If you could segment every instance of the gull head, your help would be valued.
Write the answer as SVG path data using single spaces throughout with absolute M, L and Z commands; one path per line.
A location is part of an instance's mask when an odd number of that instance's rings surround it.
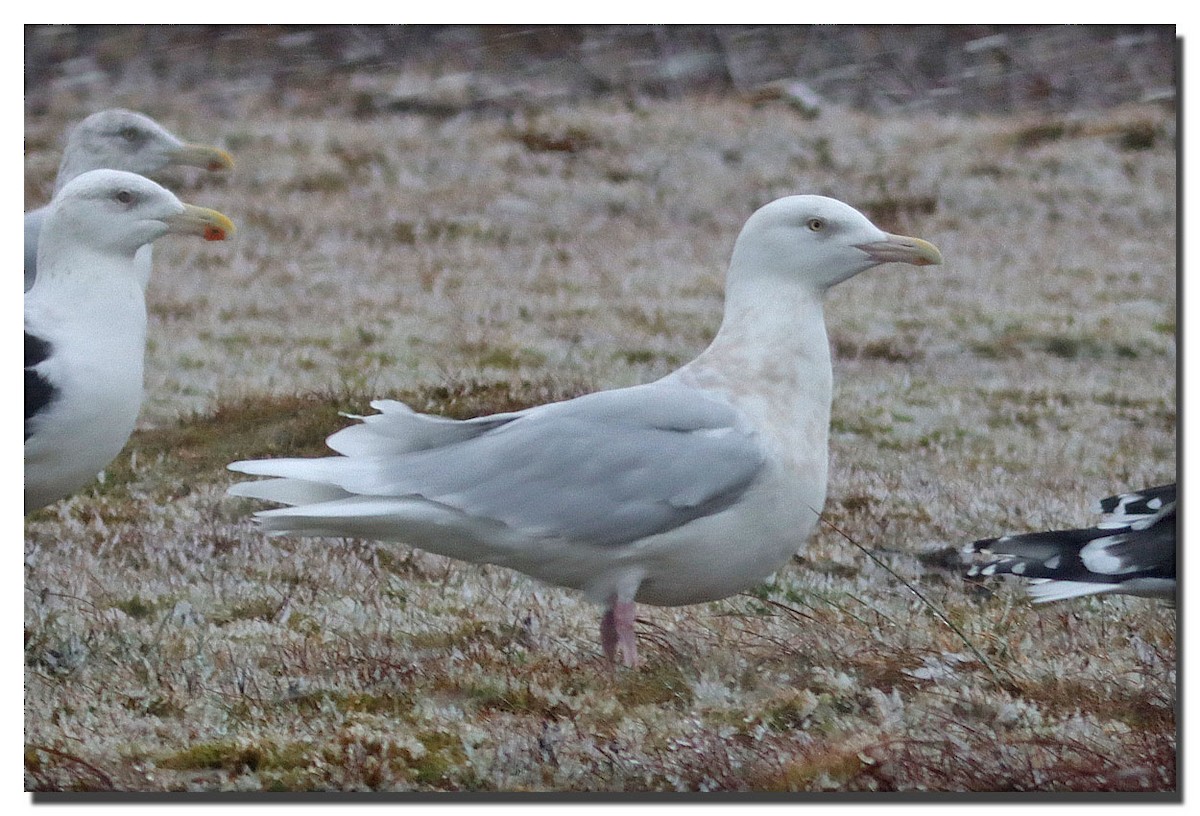
M 93 114 L 82 121 L 71 132 L 63 156 L 59 176 L 70 178 L 90 170 L 105 168 L 122 170 L 142 174 L 149 174 L 169 165 L 195 166 L 212 171 L 232 169 L 233 161 L 228 152 L 212 146 L 185 143 L 147 116 L 125 109 L 110 109 Z
M 182 203 L 174 194 L 152 181 L 136 174 L 117 170 L 101 169 L 85 173 L 70 181 L 51 201 L 41 242 L 46 243 L 48 233 L 69 242 L 83 245 L 94 251 L 132 257 L 142 245 L 150 243 L 168 233 L 197 235 L 208 240 L 222 240 L 234 233 L 234 226 L 226 216 L 213 210 Z
M 730 283 L 744 277 L 783 279 L 821 292 L 861 272 L 886 262 L 898 262 L 919 265 L 940 264 L 942 259 L 936 247 L 924 240 L 885 232 L 852 207 L 835 199 L 812 195 L 796 195 L 778 199 L 760 208 L 748 219 L 736 242 L 730 269 Z

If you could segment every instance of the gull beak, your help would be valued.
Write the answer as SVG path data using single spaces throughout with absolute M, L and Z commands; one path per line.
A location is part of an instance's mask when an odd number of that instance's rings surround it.
M 214 210 L 187 204 L 184 204 L 183 212 L 165 219 L 169 233 L 180 234 L 198 235 L 209 241 L 224 240 L 236 232 L 235 226 L 230 219 L 221 213 Z
M 934 245 L 921 239 L 901 235 L 885 234 L 885 240 L 856 245 L 877 263 L 898 262 L 921 266 L 926 265 L 937 265 L 942 263 L 941 253 Z
M 226 151 L 212 146 L 186 143 L 175 150 L 171 156 L 171 162 L 180 165 L 199 167 L 211 171 L 232 170 L 234 163 L 232 157 Z

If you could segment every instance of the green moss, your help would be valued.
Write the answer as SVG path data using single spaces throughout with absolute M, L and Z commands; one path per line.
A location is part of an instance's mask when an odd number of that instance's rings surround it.
M 916 448 L 927 449 L 940 449 L 950 446 L 959 446 L 968 437 L 968 432 L 962 428 L 953 428 L 949 429 L 939 428 L 917 437 L 914 444 Z
M 120 610 L 132 618 L 139 619 L 148 617 L 155 612 L 156 606 L 153 602 L 144 600 L 139 595 L 135 595 L 127 600 L 114 603 L 113 607 Z
M 1146 344 L 1112 340 L 1102 336 L 1038 332 L 1018 326 L 1010 326 L 987 340 L 978 340 L 970 343 L 970 348 L 975 355 L 984 359 L 1020 359 L 1032 353 L 1042 353 L 1063 359 L 1107 359 L 1128 360 L 1155 353 Z
M 284 185 L 282 189 L 287 192 L 314 193 L 340 193 L 347 190 L 351 180 L 349 176 L 339 171 L 329 170 L 331 171 L 321 171 L 297 176 Z
M 186 708 L 175 700 L 159 696 L 157 696 L 145 702 L 143 710 L 147 715 L 163 718 L 182 718 L 186 712 Z
M 549 379 L 532 381 L 524 380 L 519 382 L 470 380 L 420 389 L 407 402 L 415 409 L 459 419 L 471 418 L 488 414 L 521 410 L 538 404 L 570 398 L 585 393 L 586 389 L 579 383 L 562 383 Z
M 417 737 L 425 749 L 425 753 L 418 757 L 408 756 L 407 761 L 416 783 L 438 788 L 452 788 L 455 776 L 467 766 L 467 757 L 459 738 L 455 735 L 440 731 L 418 733 Z
M 502 246 L 508 242 L 511 234 L 507 228 L 489 221 L 462 219 L 432 219 L 420 224 L 420 237 L 423 242 L 458 241 L 468 239 L 497 244 Z
M 1077 135 L 1080 131 L 1078 124 L 1069 126 L 1061 121 L 1049 121 L 1026 127 L 1019 130 L 1013 135 L 1013 141 L 1019 148 L 1028 149 L 1047 143 L 1061 140 L 1069 136 Z
M 222 611 L 214 612 L 210 617 L 210 621 L 217 626 L 223 626 L 236 621 L 247 620 L 253 620 L 272 621 L 279 614 L 281 603 L 277 597 L 265 597 L 251 598 L 238 603 Z
M 321 784 L 320 775 L 308 768 L 301 769 L 290 769 L 280 772 L 273 772 L 269 771 L 261 774 L 262 782 L 262 790 L 266 792 L 298 792 L 320 790 L 325 789 L 325 785 Z
M 284 770 L 304 768 L 310 764 L 313 751 L 309 744 L 300 742 L 289 742 L 279 746 L 270 745 L 271 749 L 268 753 L 266 768 L 271 769 L 280 769 Z
M 242 744 L 232 741 L 218 741 L 196 744 L 176 753 L 160 758 L 156 764 L 160 768 L 172 770 L 218 770 L 239 771 L 244 769 L 253 772 L 270 769 L 283 770 L 307 767 L 311 760 L 312 747 L 303 743 L 286 743 L 280 746 L 268 740 L 261 743 Z
M 635 349 L 618 352 L 614 355 L 615 359 L 621 360 L 630 365 L 647 364 L 653 362 L 657 356 L 656 352 L 648 349 Z
M 861 208 L 875 223 L 894 223 L 898 221 L 931 215 L 937 212 L 938 201 L 935 195 L 922 195 L 894 194 L 884 189 L 881 196 L 862 203 Z M 881 188 L 887 185 L 881 184 Z
M 373 553 L 374 561 L 380 569 L 392 575 L 407 579 L 414 577 L 424 577 L 424 573 L 417 565 L 414 551 L 406 547 L 398 546 L 379 546 Z M 403 608 L 407 598 L 405 592 L 401 589 L 387 589 L 388 599 Z
M 841 578 L 851 578 L 857 576 L 861 570 L 853 564 L 846 564 L 825 558 L 813 558 L 806 556 L 800 556 L 796 559 L 808 571 Z M 796 594 L 794 590 L 788 590 L 787 599 L 792 601 L 796 600 Z
M 526 348 L 514 349 L 492 346 L 478 356 L 476 361 L 479 366 L 515 370 L 522 367 L 538 368 L 545 365 L 547 361 L 546 355 L 535 350 Z
M 1156 144 L 1159 133 L 1158 127 L 1151 122 L 1141 121 L 1126 126 L 1121 130 L 1118 143 L 1121 150 L 1128 151 L 1139 151 L 1152 149 Z
M 504 648 L 512 644 L 519 635 L 514 626 L 475 620 L 461 622 L 460 626 L 444 631 L 435 631 L 412 634 L 409 640 L 412 647 L 418 649 L 441 649 L 458 648 L 466 652 L 474 645 L 486 645 L 498 648 Z
M 26 745 L 24 753 L 24 762 L 26 771 L 36 776 L 43 768 L 42 752 L 36 747 Z
M 1045 338 L 1040 341 L 1041 348 L 1050 355 L 1066 359 L 1074 359 L 1083 355 L 1092 348 L 1084 339 L 1062 336 L 1054 336 Z
M 810 722 L 813 714 L 821 699 L 811 694 L 804 695 L 797 694 L 765 706 L 760 716 L 762 720 L 771 730 L 783 733 L 788 733 L 799 730 L 804 730 Z
M 615 692 L 618 700 L 624 705 L 630 707 L 642 705 L 665 705 L 680 709 L 690 708 L 694 700 L 694 693 L 677 662 L 663 662 L 648 665 L 635 672 L 624 673 L 620 678 Z
M 293 611 L 288 617 L 286 623 L 286 628 L 290 631 L 296 632 L 307 635 L 314 635 L 319 634 L 322 630 L 320 622 L 317 618 L 300 612 Z
M 861 343 L 853 338 L 838 335 L 833 338 L 833 351 L 836 358 L 848 360 L 882 360 L 886 362 L 916 362 L 924 358 L 924 353 L 913 344 L 898 337 L 889 337 Z
M 569 126 L 562 130 L 553 132 L 529 129 L 517 134 L 516 138 L 531 152 L 551 152 L 576 153 L 599 144 L 599 140 L 588 131 L 578 126 Z
M 811 142 L 811 148 L 813 153 L 813 157 L 818 167 L 826 170 L 830 170 L 836 168 L 836 161 L 833 153 L 832 142 L 829 138 L 822 136 L 814 138 Z
M 883 419 L 882 412 L 876 412 L 874 416 L 861 415 L 855 416 L 836 416 L 831 419 L 830 429 L 833 434 L 851 434 L 878 441 L 889 438 L 894 430 L 892 423 Z
M 1175 710 L 1169 701 L 1154 697 L 1139 689 L 1114 688 L 1066 677 L 1050 676 L 1037 681 L 1025 681 L 1020 684 L 1020 694 L 1048 715 L 1071 716 L 1080 711 L 1119 721 L 1136 728 L 1173 730 L 1176 722 Z
M 568 713 L 563 707 L 552 705 L 534 693 L 526 686 L 520 686 L 504 688 L 499 685 L 485 684 L 469 690 L 468 697 L 482 712 L 499 712 L 522 715 L 534 715 L 540 718 L 555 719 Z
M 315 715 L 321 712 L 331 710 L 346 714 L 362 714 L 385 717 L 394 721 L 407 721 L 411 719 L 414 700 L 413 694 L 400 691 L 376 694 L 357 692 L 345 692 L 329 690 L 318 690 L 291 696 L 280 703 L 279 708 L 298 712 L 305 715 Z
M 970 177 L 981 177 L 995 179 L 1004 178 L 1002 177 L 1013 175 L 1013 171 L 1005 168 L 999 164 L 987 162 L 983 162 L 966 167 L 965 174 Z
M 864 759 L 856 752 L 849 752 L 831 746 L 828 751 L 815 751 L 810 755 L 790 763 L 780 777 L 780 789 L 791 791 L 819 790 L 841 788 L 864 768 Z
M 618 317 L 624 322 L 642 332 L 653 336 L 672 337 L 679 333 L 678 325 L 680 321 L 678 317 L 667 312 L 662 309 L 617 305 L 615 310 Z
M 394 692 L 386 694 L 350 693 L 340 695 L 335 698 L 338 708 L 343 711 L 376 715 L 383 715 L 394 718 L 407 718 L 411 716 L 415 700 L 411 693 Z

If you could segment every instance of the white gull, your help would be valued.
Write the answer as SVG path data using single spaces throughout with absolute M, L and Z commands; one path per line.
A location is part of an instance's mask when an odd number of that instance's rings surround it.
M 229 465 L 234 471 L 277 478 L 233 485 L 230 494 L 292 505 L 255 514 L 270 533 L 359 537 L 404 543 L 465 561 L 503 565 L 552 584 L 578 589 L 605 606 L 600 637 L 607 657 L 636 663 L 635 604 L 684 605 L 724 598 L 758 584 L 803 546 L 825 501 L 832 372 L 822 307 L 827 289 L 881 263 L 893 261 L 920 265 L 941 263 L 937 249 L 926 241 L 885 233 L 852 207 L 830 198 L 806 195 L 779 199 L 754 212 L 736 240 L 727 278 L 724 320 L 713 342 L 697 359 L 656 382 L 464 421 L 419 414 L 395 401 L 373 401 L 374 414 L 328 438 L 338 457 L 242 461 Z
M 146 320 L 144 292 L 134 258 L 139 248 L 169 233 L 193 234 L 219 241 L 233 232 L 233 224 L 219 212 L 181 203 L 172 193 L 142 176 L 115 170 L 94 170 L 76 177 L 57 194 L 46 210 L 38 258 L 40 272 L 24 303 L 25 358 L 24 371 L 25 405 L 25 513 L 63 497 L 89 483 L 120 451 L 132 432 L 142 399 Z
M 212 171 L 227 170 L 233 167 L 232 158 L 224 150 L 208 145 L 185 143 L 152 119 L 142 114 L 123 109 L 110 109 L 91 114 L 72 129 L 62 156 L 55 183 L 55 195 L 70 181 L 83 173 L 97 169 L 123 170 L 141 175 L 149 175 L 169 165 L 193 166 Z M 38 238 L 48 207 L 42 207 L 24 214 L 24 288 L 28 292 L 36 276 Z M 138 255 L 138 273 L 144 289 L 148 281 L 152 262 L 150 249 L 148 245 Z

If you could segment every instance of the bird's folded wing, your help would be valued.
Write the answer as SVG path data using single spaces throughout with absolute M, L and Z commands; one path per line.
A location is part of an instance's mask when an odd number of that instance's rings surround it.
M 380 413 L 365 416 L 347 415 L 351 418 L 362 420 L 360 424 L 348 427 L 330 436 L 325 442 L 332 450 L 349 457 L 400 454 L 440 447 L 472 438 L 515 419 L 520 413 L 497 414 L 469 420 L 458 420 L 415 412 L 405 404 L 394 400 L 375 400 L 370 406 Z
M 24 436 L 27 441 L 34 432 L 29 423 L 52 402 L 56 390 L 40 368 L 50 356 L 51 346 L 46 340 L 33 334 L 26 329 L 24 349 L 24 377 L 25 423 Z
M 234 463 L 230 469 L 335 487 L 350 495 L 399 498 L 398 509 L 418 498 L 454 509 L 467 515 L 497 521 L 528 535 L 603 545 L 620 545 L 671 529 L 733 505 L 750 486 L 763 466 L 764 454 L 756 435 L 731 407 L 698 390 L 660 383 L 604 392 L 519 412 L 457 423 L 403 411 L 385 403 L 374 424 L 381 431 L 387 423 L 378 417 L 393 414 L 392 442 L 405 436 L 396 429 L 405 426 L 424 440 L 418 448 L 397 454 L 384 437 L 385 454 L 370 454 L 367 435 L 353 439 L 355 455 L 320 459 L 285 459 Z M 258 495 L 251 484 L 233 488 L 232 493 Z M 429 434 L 444 435 L 444 444 L 428 445 Z
M 972 567 L 968 574 L 977 575 L 1012 573 L 1026 578 L 1099 583 L 1116 583 L 1138 577 L 1161 577 L 1174 574 L 1175 550 L 1175 518 L 1172 511 L 1164 510 L 1153 525 L 1123 528 L 1119 530 L 1095 528 L 1031 533 L 978 541 L 968 546 L 967 553 L 988 553 L 988 562 Z
M 1128 523 L 1131 517 L 1153 515 L 1165 506 L 1176 501 L 1176 484 L 1169 484 L 1149 488 L 1139 491 L 1119 494 L 1102 499 L 1097 504 L 1098 511 L 1112 517 L 1109 521 L 1124 522 Z
M 26 281 L 25 289 L 28 290 L 32 284 L 36 271 L 38 242 L 42 222 L 47 209 L 43 207 L 24 214 L 24 265 Z

